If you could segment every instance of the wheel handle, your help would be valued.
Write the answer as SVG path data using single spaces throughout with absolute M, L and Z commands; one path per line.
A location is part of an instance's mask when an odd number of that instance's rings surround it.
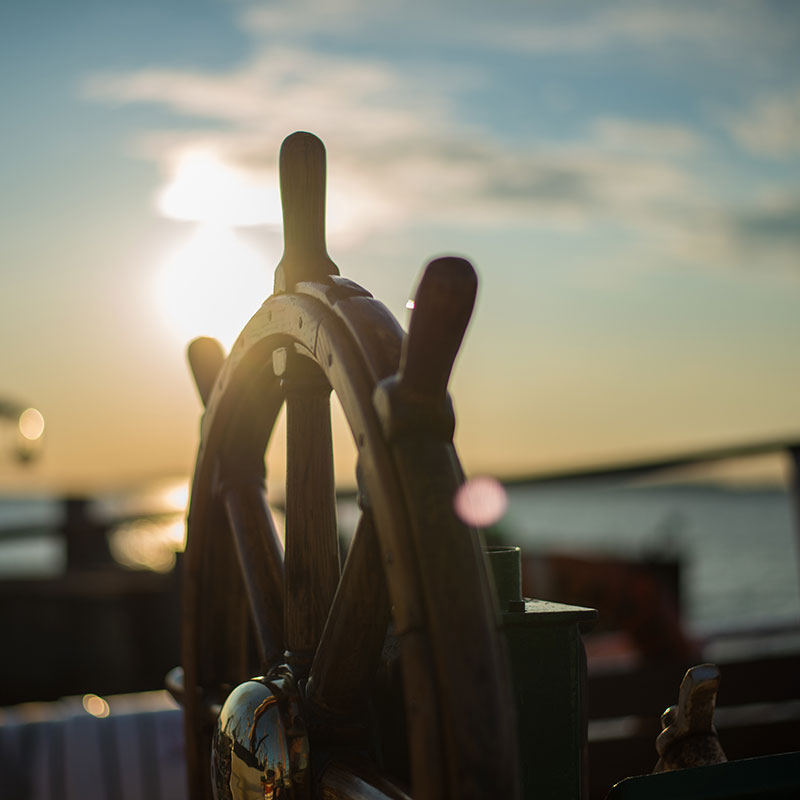
M 285 139 L 280 150 L 279 165 L 284 237 L 284 252 L 275 272 L 274 293 L 292 292 L 299 281 L 323 281 L 329 275 L 339 275 L 338 267 L 328 256 L 325 237 L 326 154 L 324 145 L 315 135 L 305 132 L 295 132 Z

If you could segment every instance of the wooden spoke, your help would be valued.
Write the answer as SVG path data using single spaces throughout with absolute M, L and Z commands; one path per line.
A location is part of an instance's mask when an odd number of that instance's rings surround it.
M 500 640 L 494 601 L 486 570 L 473 569 L 482 557 L 479 541 L 456 515 L 451 501 L 445 505 L 440 498 L 453 498 L 459 485 L 454 448 L 438 447 L 429 438 L 395 443 L 395 456 L 401 467 L 401 480 L 408 496 L 414 497 L 419 512 L 414 518 L 409 533 L 416 547 L 426 602 L 430 610 L 428 634 L 438 651 L 439 689 L 437 700 L 440 712 L 448 722 L 443 729 L 448 787 L 454 787 L 453 796 L 461 798 L 496 797 L 513 798 L 517 796 L 519 782 L 516 759 L 514 700 L 510 680 L 482 682 L 475 676 L 508 674 L 509 667 Z M 468 585 L 458 577 L 472 570 L 472 580 Z M 463 702 L 471 693 L 475 702 Z M 443 563 L 451 569 L 442 570 Z
M 360 518 L 328 620 L 314 658 L 307 687 L 307 698 L 314 704 L 330 714 L 345 715 L 352 711 L 364 697 L 377 668 L 389 621 L 390 611 L 376 531 L 371 511 L 365 510 Z
M 320 780 L 321 797 L 325 800 L 412 800 L 405 792 L 381 776 L 374 768 L 362 763 L 357 764 L 333 760 L 328 764 Z
M 263 486 L 254 482 L 227 486 L 224 492 L 224 503 L 237 551 L 240 569 L 246 588 L 264 672 L 283 655 L 284 630 L 283 611 L 284 568 L 283 561 L 284 553 L 267 504 Z
M 205 614 L 187 613 L 182 620 L 182 644 L 185 692 L 184 697 L 184 724 L 189 745 L 186 749 L 187 774 L 190 798 L 211 798 L 207 776 L 213 721 L 209 709 L 223 700 L 230 688 L 248 677 L 253 666 L 249 646 L 248 604 L 235 553 L 225 529 L 227 525 L 221 514 L 211 512 L 207 521 L 208 528 L 218 535 L 206 537 L 203 551 L 197 551 L 198 543 L 189 538 L 183 581 L 184 605 L 189 610 L 203 606 Z M 216 575 L 216 580 L 207 580 L 208 575 Z
M 336 517 L 330 409 L 330 387 L 311 362 L 296 357 L 291 359 L 286 373 L 287 443 L 285 593 L 284 611 L 286 647 L 290 663 L 308 669 L 323 630 L 339 581 L 340 569 Z
M 255 665 L 250 650 L 250 639 L 247 598 L 236 555 L 226 531 L 227 523 L 221 513 L 215 514 L 215 528 L 218 535 L 210 538 L 207 556 L 208 560 L 216 565 L 222 565 L 226 579 L 202 589 L 206 596 L 207 608 L 217 619 L 198 619 L 193 622 L 199 629 L 196 634 L 200 640 L 199 650 L 203 655 L 200 674 L 196 676 L 197 683 L 206 691 L 214 692 L 216 687 L 232 684 L 244 679 Z M 211 697 L 215 701 L 220 701 L 221 697 Z

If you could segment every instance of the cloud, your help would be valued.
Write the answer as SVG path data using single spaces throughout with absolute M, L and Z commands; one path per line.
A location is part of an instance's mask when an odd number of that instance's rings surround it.
M 490 33 L 489 40 L 515 50 L 527 53 L 575 53 L 596 51 L 626 42 L 644 45 L 654 45 L 677 39 L 691 39 L 704 38 L 711 34 L 718 35 L 719 28 L 713 29 L 711 13 L 702 9 L 675 9 L 651 7 L 646 4 L 624 8 L 605 5 L 588 14 L 580 14 L 569 20 L 549 23 L 538 20 L 526 24 L 510 26 L 499 25 Z
M 738 114 L 729 116 L 727 120 L 728 130 L 737 143 L 750 153 L 760 156 L 777 159 L 784 159 L 800 155 L 800 87 L 783 93 L 770 92 L 761 94 L 754 99 L 748 107 Z
M 358 219 L 364 234 L 375 225 L 401 220 L 413 213 L 415 186 L 424 176 L 435 179 L 437 198 L 445 188 L 464 189 L 464 149 L 442 168 L 437 162 L 442 149 L 448 150 L 452 115 L 445 88 L 429 89 L 421 75 L 403 74 L 378 61 L 323 55 L 301 48 L 264 48 L 242 66 L 222 74 L 187 70 L 149 70 L 92 76 L 83 87 L 89 97 L 117 103 L 150 103 L 211 126 L 191 130 L 150 132 L 139 140 L 138 152 L 158 162 L 168 182 L 173 180 L 190 153 L 203 153 L 270 186 L 275 184 L 277 151 L 283 138 L 292 130 L 311 130 L 323 138 L 330 152 L 337 153 L 330 165 L 331 209 L 341 217 L 332 230 L 349 228 Z M 338 191 L 341 202 L 333 202 Z
M 669 156 L 682 156 L 695 153 L 702 147 L 702 141 L 697 132 L 684 125 L 646 122 L 615 117 L 602 117 L 595 120 L 592 125 L 592 134 L 597 145 L 607 147 L 613 150 L 629 153 L 633 152 L 657 155 L 662 158 Z
M 760 200 L 755 207 L 734 216 L 738 228 L 748 239 L 755 240 L 780 241 L 796 249 L 800 260 L 800 195 L 787 193 L 768 196 Z
M 796 273 L 800 270 L 800 193 L 776 193 L 761 198 L 754 206 L 730 214 L 732 231 L 731 240 L 738 246 L 739 260 L 744 266 L 757 269 L 761 266 L 760 262 L 767 253 L 772 264 L 782 267 L 784 271 Z
M 440 89 L 427 88 L 420 74 L 404 74 L 380 61 L 336 55 L 324 55 L 305 48 L 265 47 L 239 68 L 219 73 L 185 70 L 150 70 L 92 76 L 83 87 L 88 97 L 120 103 L 144 102 L 159 105 L 179 114 L 207 121 L 229 123 L 231 130 L 265 136 L 285 134 L 288 125 L 301 128 L 313 125 L 336 137 L 347 136 L 356 145 L 367 140 L 399 141 L 436 129 L 449 121 L 449 108 Z
M 151 103 L 196 122 L 196 129 L 149 131 L 139 142 L 140 152 L 160 164 L 166 181 L 161 194 L 176 189 L 188 153 L 203 151 L 243 178 L 247 187 L 275 187 L 277 151 L 284 136 L 295 129 L 312 130 L 324 139 L 329 152 L 329 227 L 341 245 L 385 228 L 445 223 L 487 228 L 577 227 L 610 224 L 635 234 L 653 250 L 693 262 L 736 264 L 740 253 L 760 248 L 768 263 L 771 238 L 762 233 L 779 220 L 774 209 L 734 210 L 714 196 L 687 162 L 705 146 L 701 136 L 690 127 L 671 122 L 608 116 L 585 120 L 584 136 L 558 141 L 531 136 L 509 143 L 496 130 L 465 123 L 457 103 L 476 75 L 458 76 L 420 62 L 396 64 L 382 58 L 320 50 L 310 45 L 274 46 L 263 31 L 320 29 L 319 18 L 307 29 L 301 24 L 303 9 L 270 8 L 245 14 L 248 26 L 258 32 L 250 58 L 225 72 L 153 69 L 92 76 L 84 87 L 90 97 L 116 103 Z M 614 35 L 637 36 L 643 41 L 658 34 L 676 36 L 706 30 L 698 17 L 693 24 L 671 11 L 646 6 L 625 21 Z M 569 27 L 574 32 L 591 26 L 584 20 Z M 346 13 L 335 30 L 347 30 Z
M 601 0 L 588 4 L 583 0 L 561 0 L 557 3 L 539 2 L 488 4 L 479 0 L 406 0 L 400 15 L 389 6 L 364 0 L 347 0 L 334 4 L 321 0 L 294 0 L 290 2 L 253 3 L 244 5 L 239 17 L 241 26 L 251 34 L 265 40 L 280 38 L 304 41 L 321 34 L 338 38 L 361 35 L 362 31 L 410 34 L 421 40 L 434 36 L 444 42 L 459 42 L 483 48 L 534 54 L 595 52 L 622 45 L 649 47 L 686 43 L 711 45 L 720 52 L 730 53 L 730 44 L 750 45 L 755 38 L 784 46 L 798 40 L 791 23 L 797 19 L 792 7 L 780 9 L 773 5 L 768 14 L 763 7 L 744 0 L 710 0 L 702 4 L 685 0 Z
M 317 32 L 345 34 L 353 32 L 363 25 L 366 16 L 373 16 L 376 10 L 375 5 L 358 0 L 339 0 L 335 4 L 323 0 L 294 0 L 290 3 L 257 3 L 244 8 L 239 17 L 241 26 L 251 34 L 265 36 L 294 34 L 304 36 Z
M 703 202 L 687 203 L 673 215 L 664 217 L 661 241 L 669 243 L 668 253 L 686 263 L 721 268 L 763 272 L 767 270 L 776 274 L 797 275 L 800 270 L 800 194 L 782 191 L 769 191 L 747 204 L 732 205 L 706 198 Z
M 649 49 L 693 45 L 702 45 L 705 53 L 730 57 L 733 48 L 752 50 L 754 41 L 791 49 L 799 37 L 793 27 L 797 21 L 790 8 L 783 16 L 794 17 L 783 25 L 776 14 L 764 13 L 764 7 L 740 0 L 721 2 L 652 2 L 637 0 L 633 2 L 617 2 L 538 4 L 523 4 L 516 19 L 497 21 L 488 16 L 474 32 L 476 43 L 532 55 L 561 54 L 592 54 L 623 46 Z
M 461 221 L 484 226 L 585 224 L 595 218 L 643 220 L 650 206 L 676 201 L 687 189 L 687 176 L 668 163 L 648 155 L 632 156 L 592 147 L 536 142 L 510 150 L 489 131 L 460 126 L 446 90 L 428 88 L 414 76 L 402 75 L 383 64 L 316 54 L 309 51 L 278 49 L 259 56 L 256 60 L 224 75 L 158 70 L 93 78 L 86 87 L 91 96 L 122 102 L 151 102 L 196 119 L 228 123 L 226 129 L 151 135 L 141 142 L 145 153 L 161 161 L 167 176 L 173 175 L 188 152 L 207 151 L 236 168 L 274 184 L 276 154 L 283 135 L 295 129 L 309 129 L 319 134 L 336 157 L 331 160 L 331 189 L 345 206 L 346 223 L 358 221 L 364 235 L 376 226 Z M 659 137 L 674 149 L 684 149 L 694 141 L 688 132 L 661 126 L 649 126 L 618 120 L 598 122 L 602 144 L 649 135 L 651 148 Z

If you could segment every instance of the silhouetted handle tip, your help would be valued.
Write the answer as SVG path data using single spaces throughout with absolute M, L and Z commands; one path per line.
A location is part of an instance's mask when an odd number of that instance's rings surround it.
M 220 370 L 225 360 L 225 353 L 223 347 L 217 340 L 210 337 L 200 337 L 193 340 L 188 346 L 187 355 L 198 392 L 204 405 L 207 405 L 213 387 Z
M 373 401 L 386 437 L 390 440 L 405 436 L 427 435 L 439 439 L 451 439 L 454 433 L 455 419 L 447 387 L 452 369 L 473 309 L 477 291 L 477 276 L 470 262 L 458 257 L 444 257 L 432 261 L 425 270 L 416 292 L 408 333 L 404 338 L 398 373 L 383 380 L 376 388 Z
M 327 253 L 325 237 L 326 150 L 320 139 L 311 133 L 300 131 L 292 134 L 285 139 L 281 147 L 279 159 L 280 185 L 284 231 L 284 252 L 275 274 L 275 291 L 291 291 L 296 284 L 303 281 L 323 280 L 327 275 L 340 273 Z
M 477 275 L 470 262 L 460 257 L 443 257 L 428 263 L 417 289 L 407 335 L 404 342 L 399 373 L 401 383 L 411 392 L 439 398 L 446 393 L 448 381 L 474 307 L 477 291 Z

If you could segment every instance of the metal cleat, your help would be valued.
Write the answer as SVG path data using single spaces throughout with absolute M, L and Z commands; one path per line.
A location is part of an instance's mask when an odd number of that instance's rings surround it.
M 656 740 L 656 748 L 660 758 L 652 772 L 657 773 L 727 762 L 713 724 L 713 717 L 720 676 L 719 668 L 715 664 L 707 663 L 688 669 L 681 683 L 678 704 L 667 708 L 661 718 L 663 730 Z

